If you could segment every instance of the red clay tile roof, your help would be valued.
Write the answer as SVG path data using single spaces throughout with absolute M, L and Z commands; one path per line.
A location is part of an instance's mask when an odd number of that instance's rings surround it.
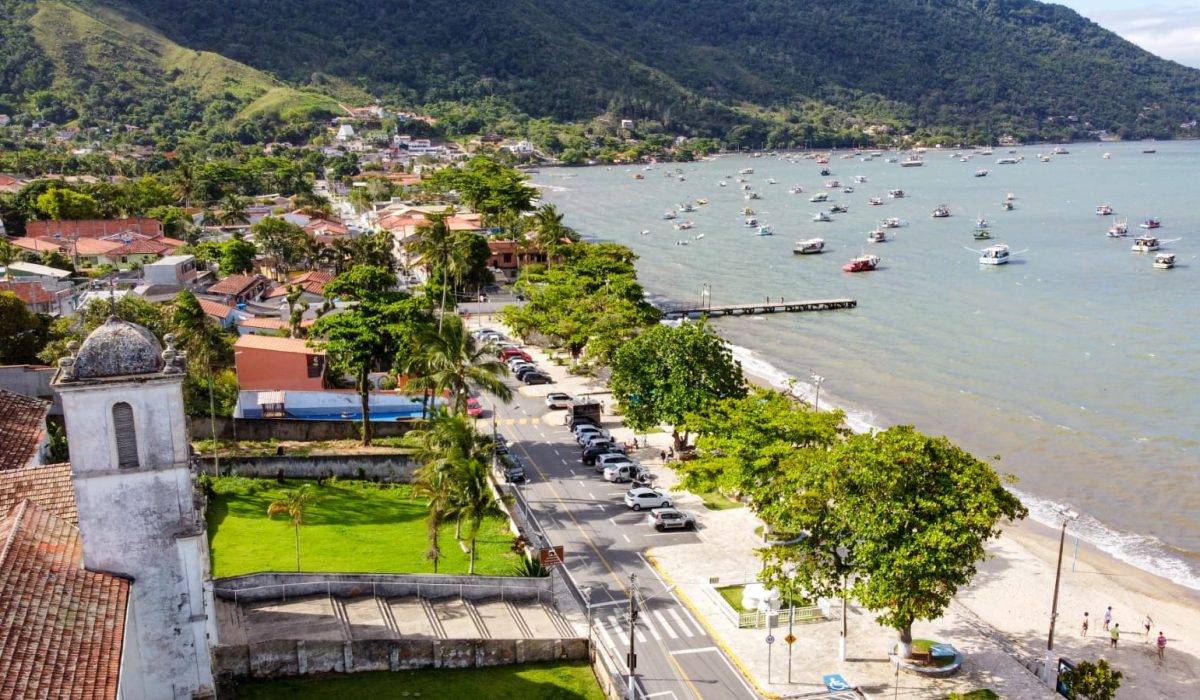
M 0 471 L 22 468 L 29 464 L 44 436 L 45 426 L 45 419 L 50 407 L 49 402 L 0 389 Z
M 315 271 L 310 271 L 289 280 L 284 284 L 272 290 L 267 294 L 267 298 L 286 296 L 290 291 L 290 286 L 299 285 L 307 292 L 323 296 L 325 285 L 334 279 L 335 275 L 329 272 Z
M 135 239 L 130 242 L 108 252 L 109 256 L 146 254 L 161 255 L 167 251 L 172 250 L 169 246 L 163 245 L 156 241 L 151 241 L 143 239 Z
M 69 254 L 73 252 L 83 255 L 104 255 L 109 254 L 123 246 L 122 242 L 104 240 L 89 238 L 81 238 L 76 241 L 67 241 L 60 247 Z
M 77 528 L 26 500 L 14 508 L 0 523 L 0 629 L 0 698 L 69 698 L 73 700 L 110 700 L 117 695 L 130 581 L 113 575 L 85 570 L 82 565 L 82 545 Z
M 36 238 L 28 237 L 9 239 L 11 244 L 23 249 L 36 252 L 57 251 L 61 248 L 60 244 Z
M 26 235 L 30 237 L 49 236 L 60 232 L 64 238 L 76 236 L 84 238 L 96 238 L 126 231 L 150 235 L 156 237 L 164 235 L 160 220 L 145 218 L 127 218 L 129 219 L 38 221 L 29 221 L 26 225 Z
M 307 346 L 307 340 L 273 336 L 255 335 L 241 335 L 234 344 L 235 349 L 241 349 L 248 348 L 309 355 L 324 355 L 326 351 Z
M 207 315 L 223 320 L 228 317 L 229 313 L 233 310 L 233 307 L 227 305 L 213 300 L 198 298 L 197 300 L 203 312 Z
M 0 282 L 0 292 L 11 292 L 15 294 L 27 305 L 43 304 L 53 302 L 56 298 L 54 293 L 44 288 L 43 284 L 36 282 Z
M 0 514 L 7 514 L 22 501 L 29 500 L 48 512 L 74 525 L 78 523 L 77 509 L 70 462 L 58 464 L 34 466 L 0 472 Z
M 219 294 L 240 295 L 245 293 L 261 280 L 258 276 L 244 275 L 230 275 L 210 287 L 207 291 L 212 294 Z

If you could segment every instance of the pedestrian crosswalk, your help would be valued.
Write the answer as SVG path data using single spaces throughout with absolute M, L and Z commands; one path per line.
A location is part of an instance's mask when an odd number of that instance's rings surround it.
M 525 418 L 515 418 L 499 419 L 495 421 L 495 424 L 499 426 L 506 426 L 510 427 L 516 425 L 537 425 L 542 422 L 540 417 L 529 417 Z M 483 418 L 479 418 L 480 421 L 489 422 L 488 419 Z
M 639 616 L 634 631 L 634 636 L 638 642 L 644 643 L 651 639 L 659 641 L 703 637 L 706 633 L 689 615 L 681 614 L 675 605 L 663 609 L 643 610 Z M 626 645 L 616 643 L 617 639 L 627 640 L 629 632 L 629 619 L 627 613 L 597 613 L 592 620 L 598 633 L 609 648 L 616 649 L 622 648 Z

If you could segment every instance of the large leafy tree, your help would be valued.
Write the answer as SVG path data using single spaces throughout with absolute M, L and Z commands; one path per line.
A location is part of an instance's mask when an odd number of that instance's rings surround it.
M 506 212 L 525 212 L 533 210 L 533 203 L 538 191 L 524 183 L 528 177 L 514 169 L 505 167 L 489 156 L 476 156 L 461 167 L 451 167 L 436 171 L 425 181 L 426 188 L 438 193 L 455 195 L 472 210 L 483 215 L 486 223 L 490 224 L 496 219 L 502 219 Z
M 733 359 L 729 346 L 720 336 L 710 332 L 704 322 L 682 324 L 675 327 L 660 325 L 654 326 L 621 347 L 613 358 L 611 385 L 614 397 L 621 402 L 628 423 L 637 430 L 644 431 L 663 424 L 671 425 L 676 449 L 682 449 L 688 445 L 689 428 L 686 424 L 686 415 L 701 413 L 710 405 L 720 400 L 745 396 L 747 389 L 740 364 Z
M 405 356 L 412 350 L 413 342 L 420 330 L 428 321 L 427 309 L 422 301 L 394 290 L 395 277 L 380 267 L 360 266 L 340 275 L 326 286 L 326 294 L 356 302 L 351 308 L 318 319 L 309 331 L 312 344 L 326 351 L 335 367 L 353 375 L 360 398 L 362 417 L 362 442 L 368 446 L 371 441 L 369 394 L 370 387 L 369 374 L 373 371 L 390 368 L 399 356 Z
M 189 393 L 201 385 L 205 386 L 207 394 L 211 436 L 215 443 L 217 438 L 215 419 L 217 412 L 215 380 L 221 370 L 232 365 L 232 348 L 228 337 L 216 322 L 206 315 L 192 292 L 185 289 L 177 295 L 172 305 L 167 323 L 176 337 L 178 344 L 187 354 L 188 389 Z M 219 459 L 214 462 L 215 470 L 219 473 Z M 187 405 L 194 405 L 195 401 L 187 401 Z
M 254 260 L 257 250 L 254 244 L 236 236 L 220 245 L 219 254 L 220 271 L 223 275 L 246 274 L 253 270 Z
M 1084 661 L 1080 662 L 1073 668 L 1063 673 L 1060 679 L 1069 690 L 1071 698 L 1078 698 L 1082 700 L 1112 700 L 1120 686 L 1123 676 L 1122 672 L 1111 667 L 1107 660 L 1101 659 L 1095 663 Z
M 69 189 L 56 187 L 49 190 L 37 197 L 37 208 L 40 213 L 53 220 L 95 219 L 99 213 L 98 203 L 91 196 Z
M 250 227 L 255 246 L 270 258 L 274 276 L 278 279 L 283 279 L 292 264 L 298 260 L 307 235 L 301 227 L 278 217 L 269 216 Z
M 38 350 L 45 344 L 47 332 L 42 318 L 30 312 L 24 303 L 14 292 L 0 291 L 0 336 L 3 340 L 0 344 L 0 365 L 36 363 Z
M 824 596 L 843 589 L 848 574 L 852 579 L 848 593 L 877 614 L 879 623 L 897 629 L 903 656 L 911 654 L 911 628 L 915 621 L 939 618 L 959 588 L 969 582 L 985 554 L 984 542 L 1000 535 L 999 522 L 1024 517 L 1027 511 L 992 468 L 942 437 L 928 438 L 909 426 L 898 426 L 878 433 L 853 435 L 831 448 L 820 446 L 798 450 L 774 478 L 766 480 L 752 492 L 757 511 L 767 524 L 781 531 L 807 533 L 805 538 L 795 546 L 771 548 L 765 552 L 767 580 L 784 584 L 791 576 L 812 594 Z

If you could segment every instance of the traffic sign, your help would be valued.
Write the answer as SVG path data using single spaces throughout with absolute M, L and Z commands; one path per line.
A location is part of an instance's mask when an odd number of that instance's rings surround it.
M 768 645 L 772 645 L 776 641 L 774 635 L 772 634 L 768 634 L 766 638 L 766 642 Z
M 784 640 L 787 644 L 792 645 L 796 641 L 796 637 L 790 633 L 785 636 Z
M 851 690 L 852 686 L 842 677 L 838 674 L 828 674 L 823 676 L 823 680 L 826 687 L 830 692 L 842 691 L 847 690 Z

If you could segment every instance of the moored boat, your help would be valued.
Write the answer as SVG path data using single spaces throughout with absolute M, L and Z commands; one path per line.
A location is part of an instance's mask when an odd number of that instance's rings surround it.
M 891 198 L 903 198 L 906 196 L 904 190 L 900 189 L 893 189 L 888 191 L 888 196 Z
M 1109 228 L 1107 233 L 1108 237 L 1125 237 L 1128 233 L 1128 225 L 1126 220 L 1118 221 L 1114 219 L 1113 225 Z
M 988 169 L 980 169 L 974 172 L 974 177 L 984 177 L 988 175 Z
M 762 236 L 770 236 L 774 234 L 773 228 L 769 225 L 760 225 L 757 229 L 757 235 Z
M 882 221 L 881 226 L 884 228 L 897 228 L 901 226 L 900 219 L 892 217 L 894 218 L 887 218 Z
M 1144 229 L 1156 229 L 1161 227 L 1161 220 L 1156 217 L 1151 217 L 1146 220 L 1140 224 L 1140 227 Z
M 672 220 L 676 218 L 676 213 L 673 211 L 665 211 L 661 218 L 664 220 Z
M 992 235 L 990 229 L 986 228 L 982 228 L 976 227 L 973 232 L 973 238 L 976 240 L 986 240 L 991 239 Z
M 790 193 L 795 194 L 803 193 L 804 191 L 803 187 L 797 184 L 788 189 Z
M 822 252 L 824 247 L 825 241 L 821 238 L 812 238 L 804 240 L 798 241 L 794 244 L 793 253 L 802 255 L 811 254 L 817 254 Z
M 824 211 L 814 213 L 812 220 L 815 222 L 831 222 L 832 219 L 829 213 Z
M 761 196 L 756 192 L 748 192 L 743 198 L 748 201 L 761 199 Z
M 1160 247 L 1160 241 L 1156 236 L 1150 235 L 1142 235 L 1135 238 L 1131 249 L 1133 252 L 1142 253 L 1157 251 Z
M 878 228 L 870 231 L 867 236 L 867 241 L 874 243 L 885 242 L 889 239 L 886 230 L 882 228 Z
M 744 226 L 752 228 L 758 226 L 759 224 L 758 220 L 752 216 L 744 219 Z
M 1110 215 L 1113 213 L 1113 209 L 1110 204 L 1104 203 L 1096 207 L 1096 215 Z
M 880 257 L 872 255 L 862 255 L 853 259 L 842 266 L 842 270 L 848 272 L 857 272 L 872 271 L 876 269 L 880 261 Z
M 1009 246 L 1005 244 L 997 244 L 985 248 L 979 251 L 980 255 L 979 262 L 986 265 L 995 265 L 1008 264 L 1011 253 Z
M 873 197 L 868 200 L 868 204 L 874 206 L 879 206 L 884 204 L 882 198 L 877 197 Z
M 902 162 L 900 164 L 901 167 L 919 167 L 924 165 L 923 161 L 921 157 L 916 155 L 911 155 Z
M 844 213 L 848 212 L 848 206 L 844 205 L 836 204 L 832 204 L 829 211 L 831 214 L 840 213 Z
M 1174 267 L 1175 263 L 1175 254 L 1169 253 L 1158 253 L 1155 257 L 1153 267 L 1159 269 L 1170 269 Z
M 931 216 L 934 218 L 945 218 L 950 216 L 950 211 L 946 205 L 943 204 L 939 205 L 932 211 Z
M 829 194 L 825 192 L 818 192 L 811 196 L 809 201 L 814 203 L 819 202 L 824 202 L 828 201 Z
M 1014 208 L 1012 201 L 1006 200 L 1001 203 L 1002 209 L 1006 211 L 1012 211 Z

